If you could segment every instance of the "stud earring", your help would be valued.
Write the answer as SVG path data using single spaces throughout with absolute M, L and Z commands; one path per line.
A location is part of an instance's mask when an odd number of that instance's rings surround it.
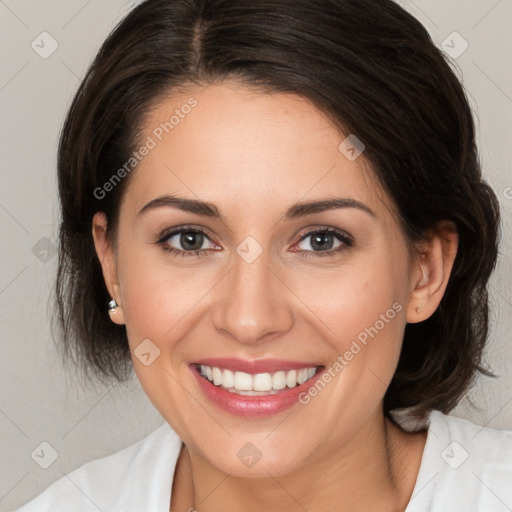
M 109 314 L 113 315 L 116 314 L 116 310 L 119 306 L 114 297 L 108 304 L 109 312 Z

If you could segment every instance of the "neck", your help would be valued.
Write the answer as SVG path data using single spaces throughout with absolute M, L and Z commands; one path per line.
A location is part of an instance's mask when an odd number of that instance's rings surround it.
M 394 512 L 405 510 L 415 484 L 426 438 L 426 432 L 411 434 L 405 432 L 380 414 L 346 444 L 329 450 L 326 454 L 285 475 L 276 477 L 268 473 L 268 477 L 256 478 L 242 478 L 223 473 L 191 450 L 184 448 L 179 459 L 173 489 L 173 501 L 172 512 L 184 512 L 194 508 L 203 512 L 243 510 L 247 512 L 266 510 L 295 511 L 302 508 L 311 512 L 318 512 L 332 509 L 334 503 L 337 511 L 377 510 Z

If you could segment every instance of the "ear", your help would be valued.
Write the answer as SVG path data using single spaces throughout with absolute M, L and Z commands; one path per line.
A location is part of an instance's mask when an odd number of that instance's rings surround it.
M 92 232 L 96 253 L 99 259 L 102 269 L 102 271 L 106 286 L 111 297 L 116 300 L 118 306 L 110 317 L 113 322 L 120 325 L 125 323 L 121 297 L 117 274 L 115 255 L 112 244 L 107 235 L 107 226 L 108 224 L 106 215 L 102 212 L 98 212 L 93 216 L 92 227 Z M 107 303 L 104 308 L 108 308 Z
M 419 258 L 415 265 L 412 281 L 413 288 L 410 294 L 407 309 L 407 322 L 416 323 L 427 319 L 435 312 L 445 292 L 457 253 L 458 243 L 458 233 L 455 224 L 450 221 L 442 221 L 437 225 L 436 229 L 432 230 L 427 240 L 420 242 L 417 247 Z

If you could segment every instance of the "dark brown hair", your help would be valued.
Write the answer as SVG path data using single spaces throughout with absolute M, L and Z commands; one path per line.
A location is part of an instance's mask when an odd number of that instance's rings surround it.
M 231 78 L 265 92 L 288 92 L 307 98 L 346 134 L 355 134 L 367 146 L 364 155 L 395 206 L 406 236 L 410 243 L 420 240 L 443 219 L 455 222 L 459 235 L 459 248 L 448 286 L 438 309 L 428 320 L 406 326 L 400 361 L 385 397 L 385 411 L 412 406 L 422 412 L 433 408 L 447 412 L 455 406 L 482 367 L 482 354 L 488 335 L 488 280 L 496 261 L 499 230 L 498 200 L 482 178 L 475 142 L 473 118 L 463 88 L 449 64 L 419 22 L 391 0 L 149 0 L 134 8 L 106 39 L 76 93 L 63 128 L 58 153 L 58 178 L 62 216 L 56 296 L 64 353 L 73 357 L 78 366 L 104 380 L 124 380 L 133 374 L 125 328 L 111 323 L 107 311 L 108 296 L 90 232 L 93 213 L 104 210 L 109 220 L 109 232 L 115 231 L 120 201 L 130 177 L 125 178 L 102 198 L 95 191 L 124 165 L 138 143 L 137 137 L 145 115 L 165 94 L 194 84 L 205 85 Z

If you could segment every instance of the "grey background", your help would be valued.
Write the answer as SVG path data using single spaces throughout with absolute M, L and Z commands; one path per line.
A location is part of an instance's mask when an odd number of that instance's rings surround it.
M 55 245 L 58 215 L 56 199 L 55 159 L 58 136 L 65 113 L 82 76 L 102 41 L 117 22 L 136 3 L 120 0 L 80 0 L 56 1 L 0 0 L 1 73 L 0 77 L 1 141 L 0 202 L 1 251 L 0 266 L 0 319 L 2 356 L 0 360 L 0 461 L 0 511 L 12 510 L 39 493 L 54 481 L 86 462 L 112 453 L 144 437 L 164 421 L 146 397 L 136 379 L 128 384 L 106 387 L 99 385 L 85 387 L 76 380 L 74 373 L 63 368 L 51 339 L 48 300 L 56 269 Z M 400 2 L 426 26 L 437 45 L 454 55 L 464 49 L 464 39 L 470 46 L 452 61 L 467 90 L 476 115 L 479 147 L 486 178 L 499 196 L 503 217 L 503 239 L 499 266 L 492 280 L 492 339 L 487 351 L 487 362 L 501 378 L 493 380 L 482 377 L 452 414 L 492 427 L 512 429 L 512 345 L 509 340 L 511 329 L 511 239 L 512 188 L 511 155 L 512 72 L 510 62 L 512 7 L 510 0 L 411 0 Z M 55 452 L 43 445 L 46 454 L 54 453 L 58 458 L 45 470 L 37 456 L 43 442 L 49 443 Z M 58 48 L 45 59 L 39 55 L 51 49 L 51 38 L 39 35 L 45 31 L 58 43 Z M 479 407 L 471 409 L 469 398 Z

